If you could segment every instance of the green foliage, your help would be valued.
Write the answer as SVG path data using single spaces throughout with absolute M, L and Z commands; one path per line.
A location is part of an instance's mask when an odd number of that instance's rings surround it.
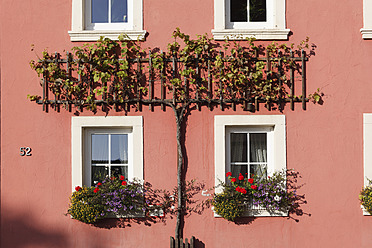
M 233 221 L 244 213 L 244 199 L 242 199 L 242 197 L 237 194 L 233 192 L 228 192 L 224 191 L 223 193 L 215 195 L 213 201 L 214 211 L 219 215 L 225 219 L 231 221 Z
M 92 187 L 84 187 L 79 190 L 74 192 L 70 198 L 70 206 L 68 210 L 68 214 L 73 218 L 85 223 L 94 223 L 105 216 L 104 211 L 104 207 L 100 198 L 99 195 L 93 192 L 94 188 Z
M 44 82 L 48 82 L 48 88 L 61 103 L 73 103 L 77 106 L 95 112 L 98 104 L 104 103 L 108 106 L 124 103 L 148 94 L 148 80 L 161 81 L 173 93 L 176 101 L 185 101 L 191 98 L 210 100 L 211 98 L 238 99 L 258 99 L 267 103 L 267 106 L 274 104 L 278 99 L 289 96 L 288 90 L 291 85 L 288 75 L 290 69 L 300 70 L 293 59 L 294 55 L 301 56 L 301 50 L 309 50 L 308 38 L 298 45 L 292 44 L 281 44 L 274 42 L 265 47 L 261 45 L 255 45 L 254 39 L 248 39 L 244 41 L 232 41 L 216 42 L 205 34 L 199 35 L 194 39 L 183 33 L 177 28 L 173 33 L 174 41 L 168 44 L 166 54 L 156 49 L 151 49 L 147 52 L 141 48 L 140 41 L 128 41 L 119 36 L 119 41 L 115 41 L 101 37 L 97 42 L 74 47 L 72 54 L 68 54 L 64 60 L 69 67 L 59 62 L 62 58 L 57 54 L 50 54 L 45 49 L 40 60 L 30 62 L 31 68 L 35 70 L 39 77 L 43 77 Z M 309 95 L 315 102 L 319 102 L 321 94 L 319 92 Z M 35 95 L 29 97 L 31 101 L 37 101 L 42 97 Z M 151 66 L 142 66 L 149 62 L 147 55 L 151 58 Z M 264 56 L 270 56 L 269 64 Z M 212 85 L 212 92 L 207 91 Z
M 362 188 L 362 189 L 359 195 L 359 199 L 361 204 L 368 213 L 372 214 L 372 189 L 371 180 L 367 179 L 369 180 L 369 185 Z

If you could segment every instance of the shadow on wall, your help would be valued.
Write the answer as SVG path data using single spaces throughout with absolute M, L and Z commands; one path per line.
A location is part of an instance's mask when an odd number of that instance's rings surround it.
M 15 211 L 5 207 L 2 207 L 1 215 L 1 242 L 0 246 L 3 248 L 12 248 L 35 247 L 68 247 L 67 242 L 67 238 L 64 234 L 57 230 L 53 230 L 49 228 L 44 225 L 39 221 L 31 217 L 29 213 L 16 213 Z

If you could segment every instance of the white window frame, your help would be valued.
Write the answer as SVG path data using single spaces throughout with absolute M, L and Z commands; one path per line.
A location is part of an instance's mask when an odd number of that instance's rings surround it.
M 119 35 L 123 34 L 127 35 L 129 39 L 135 40 L 139 39 L 142 40 L 145 38 L 146 32 L 143 28 L 143 0 L 128 0 L 128 23 L 119 24 L 115 23 L 111 23 L 100 25 L 90 25 L 86 21 L 90 15 L 86 10 L 87 5 L 89 0 L 72 0 L 72 30 L 68 32 L 70 36 L 71 41 L 96 41 L 102 36 L 109 38 L 113 40 L 117 40 Z
M 259 40 L 284 40 L 288 39 L 289 29 L 286 29 L 285 14 L 286 9 L 285 4 L 285 0 L 267 0 L 267 22 L 262 23 L 262 22 L 241 23 L 237 25 L 228 21 L 229 13 L 228 0 L 214 0 L 214 28 L 212 32 L 215 40 L 223 40 L 227 38 L 232 39 L 245 39 L 249 37 L 253 37 Z
M 214 156 L 215 162 L 215 193 L 222 193 L 222 187 L 218 187 L 222 181 L 222 183 L 226 183 L 226 174 L 228 171 L 228 148 L 226 139 L 230 128 L 245 128 L 248 130 L 253 128 L 257 130 L 257 128 L 262 127 L 262 130 L 266 130 L 268 134 L 268 152 L 267 156 L 268 158 L 267 175 L 270 176 L 276 171 L 280 171 L 286 168 L 286 130 L 285 115 L 216 115 L 214 121 L 214 140 L 215 152 Z M 259 210 L 261 211 L 247 212 L 246 216 L 288 216 L 287 212 L 278 211 L 272 212 L 273 211 Z M 271 131 L 267 131 L 267 127 L 273 130 Z M 216 213 L 214 217 L 219 217 Z
M 128 166 L 128 177 L 129 180 L 137 179 L 143 182 L 143 120 L 142 116 L 113 116 L 109 117 L 99 116 L 87 116 L 83 117 L 72 117 L 71 125 L 72 155 L 72 192 L 74 191 L 76 186 L 81 186 L 86 185 L 91 181 L 86 179 L 85 172 L 90 170 L 84 167 L 91 165 L 86 164 L 85 157 L 86 149 L 89 149 L 84 144 L 85 141 L 84 134 L 87 129 L 103 128 L 112 129 L 120 129 L 131 130 L 131 134 L 132 138 L 130 143 L 128 139 L 128 146 L 133 148 L 132 149 L 131 153 L 132 161 Z
M 363 0 L 363 28 L 360 29 L 361 34 L 363 39 L 372 39 L 372 0 Z
M 368 179 L 372 179 L 372 152 L 371 154 L 372 146 L 372 113 L 364 113 L 363 116 L 363 138 L 364 168 L 364 186 L 368 186 L 369 184 Z M 371 215 L 364 209 L 362 205 L 363 215 Z

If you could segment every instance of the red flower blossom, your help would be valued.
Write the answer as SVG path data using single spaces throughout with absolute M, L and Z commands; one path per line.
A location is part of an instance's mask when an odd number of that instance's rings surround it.
M 122 174 L 120 177 L 120 181 L 121 179 L 123 181 L 125 178 Z
M 98 182 L 97 186 L 101 186 L 103 184 L 100 182 Z
M 232 176 L 232 173 L 231 172 L 227 172 L 226 175 L 226 177 Z
M 75 189 L 76 191 L 80 191 L 81 189 L 81 187 L 80 186 L 76 186 Z
M 128 182 L 124 181 L 123 180 L 122 185 L 126 186 L 124 185 L 127 185 L 127 183 Z
M 242 188 L 240 192 L 243 194 L 246 194 L 247 193 L 246 189 Z
M 255 185 L 251 185 L 251 188 L 254 190 L 258 189 L 257 188 L 257 186 Z
M 236 178 L 231 178 L 231 182 L 235 182 L 234 183 L 236 182 Z
M 249 178 L 248 181 L 250 184 L 253 184 L 254 180 L 253 178 Z
M 238 186 L 237 188 L 236 186 L 236 191 L 239 192 L 240 192 L 241 188 Z
M 241 173 L 238 178 L 240 180 L 244 180 L 244 177 Z
M 96 193 L 100 190 L 99 189 L 97 186 L 94 190 L 94 193 Z

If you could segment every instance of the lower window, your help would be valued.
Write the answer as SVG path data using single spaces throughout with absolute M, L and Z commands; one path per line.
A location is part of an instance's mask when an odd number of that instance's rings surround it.
M 260 177 L 267 177 L 268 159 L 268 151 L 270 155 L 272 151 L 272 138 L 271 136 L 272 128 L 268 127 L 228 127 L 227 130 L 226 143 L 227 165 L 227 170 L 232 172 L 232 176 L 237 178 L 240 173 L 244 175 L 256 175 Z
M 284 115 L 235 115 L 231 116 L 227 115 L 215 116 L 215 134 L 214 138 L 215 150 L 215 183 L 216 187 L 215 192 L 217 194 L 222 193 L 223 187 L 218 186 L 222 184 L 230 183 L 226 174 L 227 172 L 231 172 L 231 176 L 238 179 L 241 174 L 246 178 L 255 175 L 255 178 L 265 178 L 272 175 L 276 171 L 281 171 L 286 169 L 286 127 Z M 252 204 L 247 203 L 247 210 L 245 215 L 250 216 L 280 216 L 288 214 L 281 211 L 267 211 L 259 207 L 252 207 Z
M 115 177 L 122 174 L 126 180 L 131 180 L 135 179 L 143 180 L 143 125 L 141 116 L 125 116 L 101 117 L 94 116 L 90 117 L 72 117 L 72 188 L 74 192 L 75 186 L 90 186 L 95 185 L 106 177 Z
M 117 177 L 122 174 L 128 181 L 128 170 L 132 169 L 133 152 L 132 141 L 132 133 L 131 129 L 91 129 L 89 128 L 85 130 L 85 149 L 86 153 L 85 160 L 85 172 L 87 185 L 91 186 L 103 181 L 107 177 Z

